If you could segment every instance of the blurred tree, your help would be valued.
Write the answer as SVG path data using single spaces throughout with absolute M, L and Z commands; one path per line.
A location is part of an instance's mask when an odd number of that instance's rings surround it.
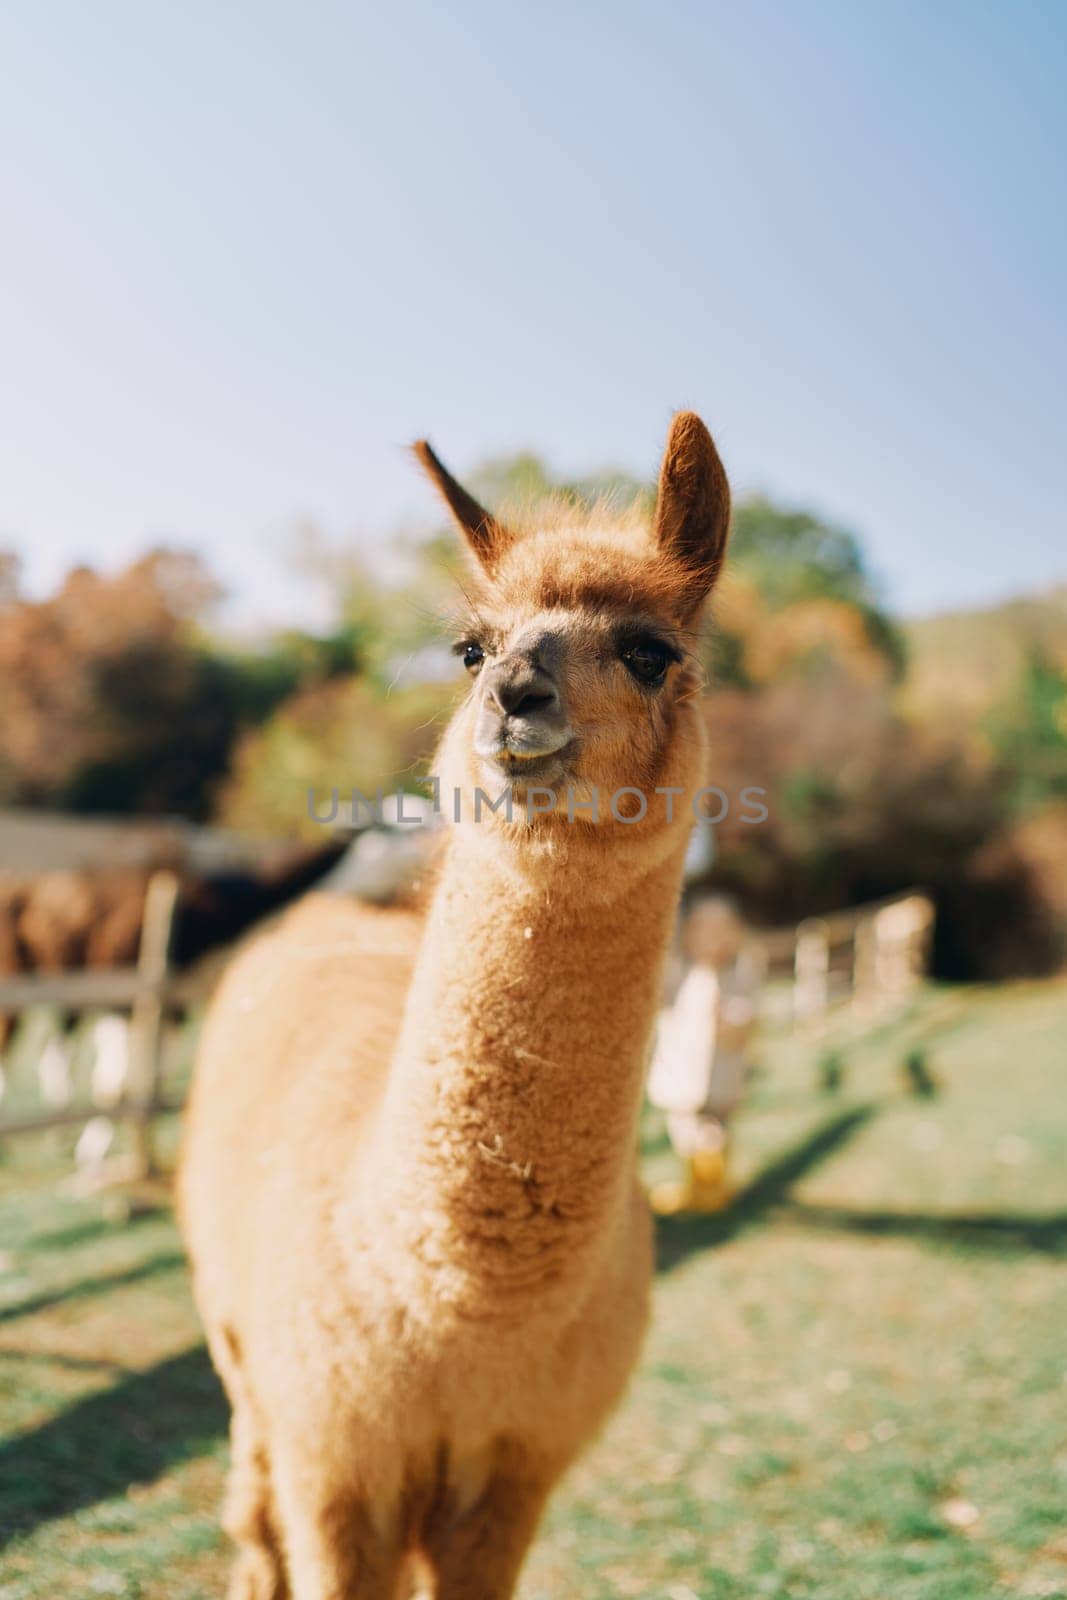
M 210 644 L 198 625 L 220 592 L 197 558 L 175 551 L 155 551 L 113 578 L 80 567 L 71 573 L 56 596 L 42 602 L 13 601 L 0 612 L 0 797 L 7 803 L 126 813 L 175 812 L 197 818 L 210 813 L 213 787 L 224 772 L 239 727 L 261 719 L 303 681 L 352 667 L 352 649 L 346 637 L 310 641 L 297 634 L 285 636 L 274 651 L 257 655 L 221 651 Z
M 337 619 L 334 636 L 348 641 L 350 656 L 349 671 L 361 674 L 384 695 L 398 684 L 454 675 L 448 650 L 449 613 L 454 610 L 466 567 L 461 541 L 449 526 L 427 535 L 400 528 L 389 541 L 387 554 L 373 563 L 362 541 L 359 547 L 328 539 L 317 527 L 302 527 L 292 554 L 293 565 L 324 592 L 330 613 Z
M 800 664 L 817 665 L 820 659 L 847 657 L 862 676 L 900 678 L 905 664 L 904 637 L 879 604 L 877 589 L 855 535 L 800 511 L 784 510 L 761 496 L 739 502 L 734 511 L 725 590 L 740 586 L 752 597 L 740 622 L 740 637 L 719 645 L 710 665 L 728 673 L 728 682 L 766 682 L 782 668 L 792 671 Z M 729 604 L 717 608 L 721 634 L 731 634 Z
M 1017 809 L 1029 810 L 1051 799 L 1067 797 L 1067 667 L 1045 650 L 1035 646 L 1029 651 L 1019 684 L 1007 704 L 992 712 L 986 724 L 991 746 L 1002 765 Z
M 55 598 L 39 603 L 20 602 L 8 606 L 0 617 L 0 742 L 8 760 L 8 779 L 14 800 L 44 804 L 62 802 L 71 783 L 107 742 L 96 692 L 100 669 L 132 650 L 138 655 L 173 639 L 181 620 L 173 602 L 182 603 L 175 572 L 166 573 L 152 556 L 116 579 L 106 580 L 81 567 L 72 572 Z
M 490 459 L 472 473 L 469 482 L 472 492 L 492 509 L 515 507 L 522 511 L 535 512 L 538 504 L 552 498 L 560 498 L 588 508 L 602 501 L 623 509 L 640 500 L 650 509 L 654 501 L 654 487 L 618 469 L 604 469 L 577 479 L 567 479 L 552 473 L 541 457 L 533 453 L 521 452 L 514 455 Z
M 455 696 L 444 684 L 415 685 L 384 697 L 368 680 L 347 677 L 301 690 L 287 700 L 261 728 L 248 731 L 239 742 L 227 780 L 219 795 L 218 815 L 225 825 L 256 833 L 322 838 L 322 827 L 308 813 L 308 793 L 312 792 L 319 806 L 326 806 L 331 791 L 337 790 L 344 805 L 355 787 L 372 798 L 380 788 L 384 794 L 418 787 Z
M 770 608 L 777 609 L 801 599 L 832 598 L 863 608 L 875 605 L 876 597 L 858 539 L 852 534 L 802 511 L 782 509 L 760 495 L 740 502 L 734 512 L 729 559 L 754 582 Z
M 715 885 L 739 896 L 751 914 L 768 923 L 794 922 L 805 916 L 923 886 L 933 894 L 938 910 L 934 967 L 944 977 L 969 978 L 1048 969 L 1057 958 L 1056 908 L 1044 903 L 1017 842 L 1006 832 L 1007 794 L 998 764 L 964 737 L 916 725 L 899 715 L 888 686 L 863 683 L 834 663 L 803 678 L 786 679 L 759 690 L 723 689 L 706 702 L 712 781 L 732 798 L 731 811 L 716 829 L 717 856 L 710 876 Z M 769 816 L 757 825 L 747 820 L 740 793 L 752 785 L 764 790 Z

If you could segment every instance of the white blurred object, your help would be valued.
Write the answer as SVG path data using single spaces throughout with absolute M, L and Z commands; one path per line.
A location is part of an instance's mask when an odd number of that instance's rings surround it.
M 682 947 L 689 964 L 672 1002 L 661 1011 L 648 1087 L 649 1101 L 666 1112 L 668 1131 L 676 1153 L 685 1158 L 726 1148 L 728 1123 L 741 1098 L 748 1066 L 749 1039 L 755 1016 L 755 1002 L 763 970 L 762 961 L 747 938 L 743 922 L 729 902 L 718 896 L 696 902 L 683 924 Z
M 672 1004 L 660 1012 L 653 1060 L 648 1082 L 648 1097 L 655 1106 L 668 1111 L 696 1112 L 703 1104 L 707 1095 L 715 1057 L 720 990 L 719 975 L 709 967 L 693 965 L 685 976 Z
M 693 882 L 704 876 L 714 863 L 716 854 L 714 828 L 711 822 L 698 818 L 691 832 L 684 864 L 684 878 L 687 883 Z
M 62 1039 L 54 1035 L 47 1040 L 38 1062 L 38 1075 L 41 1097 L 45 1104 L 54 1109 L 60 1110 L 69 1105 L 72 1097 L 72 1075 L 69 1049 Z
M 98 1107 L 107 1108 L 118 1104 L 123 1098 L 129 1084 L 131 1061 L 129 1021 L 125 1017 L 111 1014 L 99 1017 L 94 1023 L 92 1033 L 94 1057 L 90 1083 L 92 1102 Z
M 382 807 L 383 823 L 366 829 L 355 838 L 338 862 L 316 887 L 320 892 L 353 894 L 371 902 L 385 904 L 394 900 L 414 884 L 425 870 L 442 824 L 430 801 L 409 794 L 385 796 Z M 401 809 L 404 821 L 396 821 Z
M 75 1146 L 75 1162 L 80 1174 L 88 1174 L 101 1168 L 114 1140 L 115 1134 L 115 1124 L 106 1116 L 98 1115 L 91 1118 L 85 1125 Z
M 424 797 L 398 791 L 384 796 L 381 811 L 381 822 L 387 828 L 397 828 L 407 832 L 434 827 L 439 824 L 441 819 L 432 801 Z
M 94 1055 L 90 1078 L 90 1093 L 93 1104 L 104 1112 L 119 1105 L 129 1090 L 131 1070 L 130 1026 L 128 1018 L 114 1013 L 97 1017 L 92 1029 Z M 83 1129 L 75 1147 L 75 1161 L 79 1176 L 90 1180 L 101 1173 L 115 1139 L 116 1125 L 105 1113 L 90 1118 Z

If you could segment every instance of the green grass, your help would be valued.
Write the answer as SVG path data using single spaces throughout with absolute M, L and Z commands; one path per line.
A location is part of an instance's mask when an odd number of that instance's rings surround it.
M 557 1495 L 526 1572 L 523 1600 L 598 1600 L 631 1595 L 661 1600 L 985 1600 L 996 1595 L 1067 1596 L 1067 1336 L 1067 987 L 1038 985 L 924 997 L 906 1022 L 843 1045 L 840 1087 L 824 1088 L 827 1045 L 769 1042 L 737 1133 L 737 1165 L 749 1186 L 724 1216 L 662 1225 L 655 1319 L 642 1366 L 623 1410 Z M 0 1166 L 0 1600 L 101 1596 L 194 1600 L 221 1593 L 228 1557 L 216 1512 L 226 1458 L 226 1411 L 201 1345 L 172 1221 L 163 1209 L 120 1224 L 56 1186 L 60 1149 L 9 1147 Z M 646 1118 L 646 1167 L 653 1178 L 672 1165 L 656 1116 Z M 906 1057 L 919 1048 L 936 1090 L 920 1094 Z

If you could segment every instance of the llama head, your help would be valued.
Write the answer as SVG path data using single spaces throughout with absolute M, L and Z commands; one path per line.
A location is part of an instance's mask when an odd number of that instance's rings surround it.
M 704 739 L 696 698 L 702 679 L 694 651 L 701 613 L 723 561 L 729 524 L 729 485 L 711 436 L 695 413 L 676 415 L 667 441 L 651 525 L 636 510 L 620 515 L 604 506 L 581 512 L 566 504 L 538 508 L 535 519 L 516 521 L 490 514 L 457 483 L 425 441 L 414 452 L 443 497 L 469 546 L 475 572 L 455 647 L 471 677 L 470 692 L 446 734 L 439 771 L 451 783 L 495 797 L 506 785 L 541 829 L 574 823 L 607 825 L 635 817 L 658 786 L 694 794 L 703 781 Z M 645 828 L 671 807 L 660 802 L 641 818 Z

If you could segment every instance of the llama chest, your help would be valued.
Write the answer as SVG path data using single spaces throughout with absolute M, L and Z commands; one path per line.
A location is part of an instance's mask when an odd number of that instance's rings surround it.
M 606 1261 L 594 1284 L 576 1299 L 528 1296 L 523 1303 L 494 1302 L 491 1286 L 433 1272 L 434 1294 L 427 1293 L 427 1272 L 416 1270 L 412 1256 L 380 1263 L 373 1273 L 365 1256 L 334 1278 L 329 1301 L 306 1302 L 311 1325 L 294 1363 L 307 1371 L 307 1348 L 331 1346 L 334 1353 L 321 1401 L 325 1409 L 350 1413 L 355 1433 L 371 1428 L 385 1441 L 403 1441 L 416 1458 L 425 1459 L 443 1443 L 447 1445 L 459 1499 L 476 1487 L 485 1460 L 502 1438 L 522 1437 L 547 1455 L 566 1458 L 615 1405 L 637 1357 L 647 1319 L 650 1258 L 647 1210 L 640 1200 L 631 1223 L 621 1233 L 623 1247 Z

